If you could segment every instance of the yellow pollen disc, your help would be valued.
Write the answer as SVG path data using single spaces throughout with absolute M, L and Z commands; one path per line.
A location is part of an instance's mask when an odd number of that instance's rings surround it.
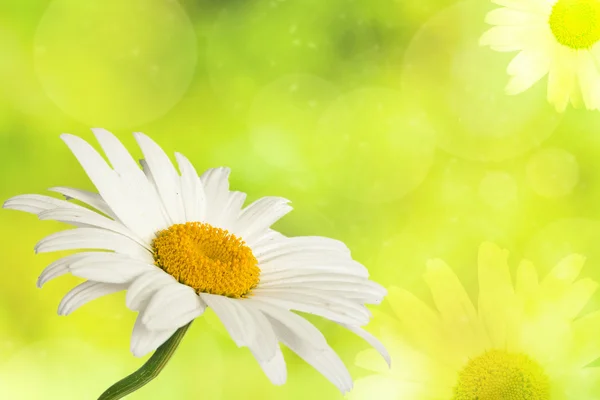
M 184 224 L 176 224 L 157 233 L 156 237 L 153 242 L 155 264 L 183 284 L 191 287 L 199 293 L 207 293 L 236 298 L 244 297 L 258 284 L 260 272 L 257 261 L 249 247 L 239 238 L 225 230 L 213 227 L 209 224 L 196 222 L 189 222 Z
M 573 49 L 587 49 L 591 47 L 600 40 L 600 0 L 559 0 L 553 7 L 549 20 L 550 29 L 559 43 Z
M 550 400 L 550 384 L 547 376 L 540 365 L 524 354 L 518 354 L 497 350 L 491 350 L 469 361 L 459 374 L 458 382 L 454 389 L 454 395 L 452 400 Z

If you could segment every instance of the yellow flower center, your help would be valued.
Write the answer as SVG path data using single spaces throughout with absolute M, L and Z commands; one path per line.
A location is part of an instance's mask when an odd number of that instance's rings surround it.
M 258 284 L 260 272 L 257 261 L 249 247 L 239 238 L 225 230 L 201 222 L 189 222 L 184 224 L 176 224 L 157 233 L 156 237 L 153 242 L 155 264 L 183 284 L 191 287 L 198 292 L 220 295 L 236 298 L 244 297 Z
M 497 350 L 491 350 L 469 361 L 459 374 L 458 384 L 454 389 L 453 400 L 550 400 L 550 388 L 549 379 L 539 364 L 524 354 L 518 354 Z
M 592 47 L 596 42 L 600 40 L 600 0 L 559 0 L 553 7 L 549 20 L 549 24 L 552 32 L 559 43 L 573 49 L 586 49 Z

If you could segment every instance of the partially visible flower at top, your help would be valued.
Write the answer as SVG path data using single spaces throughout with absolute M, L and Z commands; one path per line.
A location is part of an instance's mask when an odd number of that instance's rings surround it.
M 50 235 L 34 246 L 37 253 L 79 249 L 99 249 L 72 254 L 55 261 L 42 272 L 38 282 L 39 286 L 54 278 L 69 273 L 87 280 L 68 293 L 59 305 L 58 314 L 67 315 L 86 303 L 104 295 L 126 290 L 126 306 L 139 313 L 131 336 L 131 350 L 135 356 L 142 356 L 155 350 L 210 307 L 215 312 L 236 344 L 249 348 L 270 380 L 276 385 L 286 382 L 286 365 L 278 342 L 284 344 L 319 371 L 343 392 L 347 392 L 354 386 L 346 367 L 317 328 L 292 310 L 318 315 L 344 326 L 377 348 L 389 362 L 386 351 L 376 339 L 360 328 L 369 322 L 371 315 L 365 304 L 379 304 L 386 292 L 381 286 L 369 280 L 366 268 L 352 258 L 349 249 L 339 241 L 322 237 L 287 237 L 271 229 L 271 225 L 291 210 L 286 199 L 266 196 L 243 208 L 246 194 L 229 190 L 228 168 L 210 169 L 199 177 L 189 160 L 179 153 L 175 154 L 180 173 L 175 169 L 165 152 L 147 136 L 136 132 L 135 137 L 145 157 L 140 168 L 119 140 L 105 129 L 93 129 L 94 134 L 112 166 L 87 142 L 78 137 L 67 134 L 61 136 L 100 193 L 56 186 L 50 190 L 81 202 L 88 207 L 52 197 L 32 194 L 13 197 L 5 202 L 4 207 L 33 213 L 43 220 L 54 220 L 72 224 L 75 228 Z M 120 387 L 121 396 L 128 392 Z
M 489 12 L 485 21 L 494 26 L 482 35 L 480 43 L 500 52 L 519 52 L 508 66 L 507 72 L 511 77 L 505 91 L 511 95 L 522 93 L 548 74 L 547 100 L 561 113 L 565 110 L 569 102 L 575 107 L 583 106 L 591 110 L 600 110 L 600 0 L 491 0 L 502 7 Z
M 522 261 L 517 269 L 514 286 L 507 261 L 508 253 L 490 242 L 480 246 L 478 265 L 479 292 L 477 306 L 473 304 L 454 272 L 441 259 L 428 262 L 425 280 L 431 291 L 436 311 L 404 289 L 392 288 L 386 297 L 397 318 L 377 318 L 382 324 L 381 336 L 395 361 L 393 369 L 383 368 L 370 349 L 358 354 L 356 364 L 377 373 L 358 380 L 349 398 L 353 400 L 387 399 L 420 400 L 595 400 L 600 392 L 600 368 L 588 366 L 600 357 L 600 311 L 578 317 L 599 285 L 588 278 L 577 279 L 585 259 L 578 255 L 567 256 L 540 282 L 535 267 L 529 261 Z

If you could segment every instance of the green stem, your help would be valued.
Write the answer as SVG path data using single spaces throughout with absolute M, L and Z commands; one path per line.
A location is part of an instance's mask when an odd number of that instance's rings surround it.
M 115 400 L 120 399 L 144 386 L 159 375 L 170 359 L 179 345 L 192 322 L 178 329 L 166 342 L 161 345 L 141 368 L 116 383 L 106 390 L 97 400 Z

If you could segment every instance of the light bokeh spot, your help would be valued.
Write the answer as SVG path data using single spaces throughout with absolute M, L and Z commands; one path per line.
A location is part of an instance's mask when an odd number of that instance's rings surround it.
M 92 398 L 94 394 L 99 395 L 107 386 L 128 373 L 128 366 L 119 360 L 118 353 L 104 349 L 95 348 L 81 339 L 66 338 L 64 339 L 48 339 L 34 343 L 21 349 L 10 358 L 0 365 L 0 398 L 16 400 L 45 399 L 83 399 Z
M 194 28 L 186 14 L 176 0 L 134 0 L 130 1 L 110 0 L 99 1 L 55 0 L 50 4 L 40 22 L 35 36 L 34 51 L 36 73 L 47 95 L 66 113 L 78 120 L 92 126 L 129 127 L 148 122 L 160 117 L 170 110 L 184 95 L 194 74 L 197 54 Z
M 308 75 L 287 75 L 276 80 L 263 88 L 255 98 L 249 113 L 248 124 L 250 128 L 250 135 L 255 152 L 259 155 L 269 164 L 289 171 L 305 171 L 309 166 L 326 164 L 327 160 L 316 156 L 316 152 L 323 146 L 316 128 L 320 117 L 340 94 L 337 88 L 329 82 L 316 76 Z M 328 150 L 335 153 L 335 147 Z
M 518 193 L 518 187 L 514 178 L 508 173 L 500 171 L 488 171 L 479 184 L 478 193 L 481 199 L 490 206 L 497 209 L 501 209 L 516 202 Z
M 536 152 L 529 160 L 526 167 L 527 181 L 531 187 L 538 195 L 549 198 L 555 198 L 568 195 L 572 192 L 579 180 L 579 166 L 574 155 L 562 149 L 548 148 Z
M 402 93 L 389 89 L 372 87 L 356 90 L 338 98 L 324 114 L 318 123 L 318 130 L 320 145 L 318 155 L 329 162 L 327 170 L 322 176 L 327 187 L 342 193 L 352 200 L 370 203 L 383 203 L 399 199 L 419 186 L 426 177 L 434 158 L 435 148 L 435 134 L 425 112 L 414 107 Z

